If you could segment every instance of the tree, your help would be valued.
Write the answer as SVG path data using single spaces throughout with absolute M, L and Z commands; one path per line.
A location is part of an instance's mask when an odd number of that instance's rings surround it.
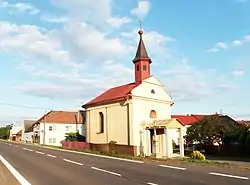
M 212 145 L 215 143 L 222 144 L 226 144 L 234 141 L 238 141 L 239 134 L 239 130 L 241 130 L 242 126 L 227 116 L 213 115 L 209 116 L 207 116 L 198 122 L 194 124 L 187 129 L 187 133 L 186 137 L 187 141 L 191 141 L 196 142 L 203 145 Z
M 0 130 L 0 139 L 4 139 L 7 140 L 9 138 L 10 134 L 10 130 L 12 129 L 13 125 L 8 125 L 4 127 L 1 127 Z

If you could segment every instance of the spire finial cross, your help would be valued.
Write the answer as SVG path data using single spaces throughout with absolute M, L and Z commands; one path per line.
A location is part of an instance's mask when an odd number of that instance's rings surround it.
M 142 20 L 137 21 L 139 22 L 139 25 L 141 31 L 142 29 L 142 22 L 143 24 Z

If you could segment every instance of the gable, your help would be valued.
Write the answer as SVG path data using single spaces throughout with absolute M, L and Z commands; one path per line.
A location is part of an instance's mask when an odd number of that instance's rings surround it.
M 162 82 L 161 82 L 154 76 L 152 76 L 144 80 L 143 81 L 143 82 L 132 90 L 131 93 L 133 97 L 139 97 L 147 99 L 156 100 L 166 102 L 173 103 L 173 101 L 170 95 L 166 90 Z
M 147 83 L 154 84 L 160 86 L 164 86 L 164 84 L 157 78 L 153 75 L 148 78 L 144 80 L 143 79 L 143 83 Z

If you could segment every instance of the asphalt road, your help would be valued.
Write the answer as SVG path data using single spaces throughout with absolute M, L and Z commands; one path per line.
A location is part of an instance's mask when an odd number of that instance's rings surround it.
M 214 168 L 195 166 L 166 166 L 155 163 L 140 163 L 113 159 L 67 152 L 32 146 L 4 142 L 0 142 L 0 154 L 25 178 L 33 185 L 53 185 L 57 184 L 64 185 L 112 185 L 139 185 L 143 184 L 154 185 L 212 185 L 216 184 L 225 185 L 250 185 L 250 171 L 245 171 L 224 169 L 212 167 Z

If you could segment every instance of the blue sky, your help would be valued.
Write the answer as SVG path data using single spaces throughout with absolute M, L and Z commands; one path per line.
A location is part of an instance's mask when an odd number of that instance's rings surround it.
M 38 117 L 50 109 L 75 110 L 82 104 L 110 87 L 133 81 L 133 67 L 132 62 L 138 41 L 137 31 L 139 26 L 138 20 L 143 20 L 144 38 L 147 49 L 152 59 L 152 73 L 162 81 L 175 101 L 173 114 L 202 113 L 213 113 L 221 111 L 237 119 L 250 119 L 250 99 L 248 95 L 250 88 L 247 81 L 250 77 L 250 0 L 219 0 L 199 1 L 167 0 L 163 1 L 153 0 L 98 0 L 98 7 L 96 1 L 86 0 L 45 0 L 41 1 L 29 0 L 22 1 L 12 0 L 0 0 L 0 60 L 2 65 L 0 69 L 0 82 L 2 86 L 0 93 L 0 124 L 27 118 Z

